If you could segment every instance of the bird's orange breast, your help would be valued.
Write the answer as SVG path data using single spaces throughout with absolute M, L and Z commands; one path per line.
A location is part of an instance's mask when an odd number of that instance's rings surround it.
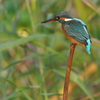
M 64 24 L 62 24 L 62 29 L 64 34 L 72 43 L 79 44 L 83 46 L 85 49 L 85 45 L 82 43 L 76 40 L 67 34 L 64 28 Z M 74 33 L 73 32 L 73 34 L 74 34 Z

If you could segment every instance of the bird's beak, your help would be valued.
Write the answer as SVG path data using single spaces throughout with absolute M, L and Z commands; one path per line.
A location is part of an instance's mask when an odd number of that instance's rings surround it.
M 57 21 L 53 18 L 42 22 L 40 23 L 45 23 Z

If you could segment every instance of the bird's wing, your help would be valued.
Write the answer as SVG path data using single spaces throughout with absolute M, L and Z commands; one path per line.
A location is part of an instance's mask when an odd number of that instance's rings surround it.
M 79 31 L 82 35 L 88 39 L 92 39 L 91 38 L 89 34 L 85 23 L 79 19 L 75 18 L 73 20 L 69 22 L 69 24 L 74 30 Z
M 64 28 L 67 34 L 76 40 L 86 45 L 88 45 L 88 44 L 86 40 L 90 39 L 90 37 L 86 28 L 86 26 L 81 23 L 77 21 L 70 21 L 69 23 L 65 23 Z

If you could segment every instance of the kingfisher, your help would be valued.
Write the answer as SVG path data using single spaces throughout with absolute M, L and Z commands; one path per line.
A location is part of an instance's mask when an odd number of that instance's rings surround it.
M 71 42 L 75 44 L 79 44 L 83 46 L 88 53 L 89 54 L 91 54 L 90 49 L 91 42 L 91 38 L 89 34 L 85 23 L 81 20 L 73 17 L 69 12 L 65 11 L 60 11 L 62 12 L 57 13 L 54 18 L 41 22 L 42 23 L 54 22 L 54 21 L 58 22 L 62 24 L 62 29 L 64 34 Z

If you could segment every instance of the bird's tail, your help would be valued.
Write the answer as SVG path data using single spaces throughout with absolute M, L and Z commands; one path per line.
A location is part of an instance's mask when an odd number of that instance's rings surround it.
M 88 45 L 85 45 L 86 51 L 87 49 L 88 54 L 91 54 L 90 50 L 90 46 L 91 42 L 89 38 L 87 41 Z

